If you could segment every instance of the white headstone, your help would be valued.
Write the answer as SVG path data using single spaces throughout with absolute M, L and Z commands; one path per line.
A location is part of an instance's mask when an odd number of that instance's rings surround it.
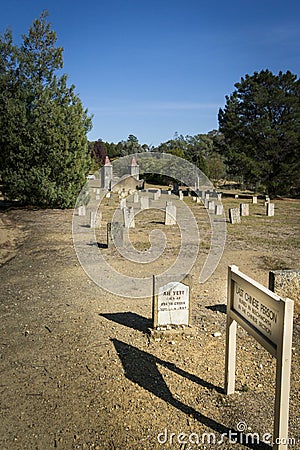
M 126 198 L 121 198 L 120 203 L 120 208 L 121 210 L 125 208 L 126 208 Z
M 240 204 L 240 215 L 243 216 L 249 216 L 249 204 L 247 203 L 242 203 L 244 204 Z
M 149 209 L 149 197 L 145 196 L 141 196 L 140 200 L 141 204 L 141 210 L 148 209 Z
M 208 204 L 208 209 L 209 211 L 213 211 L 214 213 L 215 209 L 215 202 L 213 201 L 209 201 Z
M 221 204 L 217 204 L 215 207 L 215 214 L 218 215 L 222 215 L 223 211 L 223 206 Z
M 130 208 L 125 207 L 124 209 L 123 207 L 123 212 L 124 224 L 125 228 L 135 228 L 134 211 L 133 207 L 128 207 Z
M 81 216 L 85 216 L 86 214 L 86 209 L 85 205 L 82 205 L 78 207 L 78 215 Z
M 257 204 L 257 199 L 258 201 L 257 196 L 253 196 L 252 198 L 252 202 L 253 204 Z
M 190 306 L 189 301 L 189 286 L 176 282 L 171 282 L 163 286 L 158 289 L 158 294 L 156 300 L 158 305 L 154 305 L 154 328 L 166 325 L 189 325 L 189 310 Z
M 180 189 L 179 191 L 179 199 L 182 200 L 183 200 L 183 193 Z
M 266 206 L 266 215 L 270 217 L 273 216 L 274 216 L 275 210 L 275 204 L 273 203 L 267 203 Z
M 241 222 L 240 213 L 240 212 L 239 208 L 230 208 L 229 211 L 229 215 L 230 223 L 234 224 L 239 223 Z
M 133 196 L 133 201 L 134 203 L 138 203 L 139 201 L 139 196 L 138 192 L 135 192 Z
M 173 202 L 168 202 L 166 203 L 165 218 L 165 225 L 175 225 L 176 223 L 176 206 L 171 203 Z

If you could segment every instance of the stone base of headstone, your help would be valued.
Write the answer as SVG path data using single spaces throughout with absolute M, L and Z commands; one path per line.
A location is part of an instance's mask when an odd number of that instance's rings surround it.
M 188 325 L 168 325 L 164 326 L 161 326 L 156 329 L 147 329 L 151 339 L 156 342 L 165 341 L 169 341 L 167 342 L 173 343 L 173 341 L 177 341 L 194 338 L 197 334 L 197 330 L 194 326 Z

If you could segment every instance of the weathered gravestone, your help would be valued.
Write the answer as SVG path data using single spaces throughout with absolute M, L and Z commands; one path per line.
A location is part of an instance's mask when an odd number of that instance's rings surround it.
M 158 190 L 156 191 L 154 191 L 153 194 L 153 200 L 155 201 L 159 199 L 160 197 L 160 191 Z
M 124 228 L 122 223 L 116 222 L 110 222 L 112 223 L 107 223 L 107 246 L 110 247 L 114 243 L 116 247 L 123 247 L 124 242 L 124 238 L 123 234 Z
M 124 224 L 125 228 L 135 228 L 134 211 L 133 207 L 128 207 L 130 208 L 125 207 L 127 208 L 123 208 L 123 212 Z
M 138 192 L 135 192 L 133 196 L 133 201 L 134 203 L 138 203 L 139 201 L 139 196 Z
M 126 208 L 126 198 L 121 198 L 120 203 L 120 208 L 121 210 L 125 208 Z
M 182 200 L 183 200 L 183 196 L 184 198 L 183 193 L 180 189 L 179 192 L 179 199 Z
M 223 213 L 223 208 L 222 204 L 217 204 L 215 207 L 215 214 L 218 215 L 222 215 Z
M 240 223 L 241 221 L 240 212 L 239 208 L 230 208 L 229 211 L 229 219 L 231 224 L 233 224 Z
M 184 284 L 177 282 L 171 282 L 159 288 L 157 295 L 153 295 L 153 326 L 155 330 L 169 325 L 184 326 L 190 326 L 190 287 Z
M 275 207 L 274 203 L 266 203 L 266 215 L 270 217 L 273 216 L 274 216 L 275 211 Z
M 149 209 L 149 197 L 145 196 L 141 196 L 140 200 L 141 204 L 141 210 L 148 209 Z
M 252 198 L 252 202 L 253 204 L 257 204 L 258 198 L 257 200 L 257 196 L 253 196 Z
M 91 211 L 90 214 L 90 228 L 94 228 L 97 229 L 101 227 L 102 214 L 100 210 L 98 211 Z
M 249 204 L 247 203 L 243 203 L 241 204 L 240 205 L 240 215 L 243 216 L 249 216 Z
M 82 205 L 78 207 L 78 216 L 85 216 L 86 214 L 86 209 L 85 205 Z
M 212 212 L 215 212 L 215 202 L 213 201 L 209 201 L 208 204 L 208 210 Z
M 176 225 L 176 206 L 171 203 L 173 202 L 168 202 L 166 203 L 165 216 L 165 225 Z

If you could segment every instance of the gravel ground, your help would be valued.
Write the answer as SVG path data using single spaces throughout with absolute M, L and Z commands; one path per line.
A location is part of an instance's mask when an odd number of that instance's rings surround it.
M 192 270 L 192 322 L 196 333 L 184 339 L 174 335 L 158 341 L 149 338 L 148 330 L 151 325 L 151 298 L 133 299 L 119 297 L 103 290 L 87 277 L 76 256 L 72 239 L 72 211 L 12 209 L 2 213 L 0 222 L 1 278 L 1 403 L 0 448 L 9 450 L 83 449 L 149 450 L 154 449 L 264 449 L 270 446 L 230 442 L 228 435 L 245 426 L 248 433 L 272 433 L 275 386 L 275 360 L 242 329 L 238 327 L 236 393 L 229 396 L 224 395 L 224 370 L 227 266 L 234 263 L 244 272 L 267 286 L 269 269 L 280 259 L 297 269 L 299 247 L 281 241 L 283 232 L 279 218 L 262 218 L 257 213 L 258 229 L 248 217 L 238 229 L 228 225 L 227 242 L 221 262 L 209 280 L 201 286 L 197 281 L 198 265 Z M 300 370 L 299 311 L 296 307 L 294 333 L 290 404 L 290 436 L 297 442 L 288 448 L 300 449 L 299 376 Z M 277 211 L 288 206 L 291 214 L 283 233 L 297 236 L 299 232 L 300 202 L 283 202 L 276 204 Z M 120 271 L 128 269 L 126 262 L 111 249 L 101 248 L 105 255 Z M 165 253 L 164 260 L 173 260 L 172 244 L 176 249 L 176 239 L 171 237 L 171 249 Z M 148 231 L 140 224 L 141 235 Z M 266 242 L 255 239 L 262 234 Z

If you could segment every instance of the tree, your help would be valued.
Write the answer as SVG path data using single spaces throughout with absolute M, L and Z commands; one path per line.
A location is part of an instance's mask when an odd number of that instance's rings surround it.
M 232 174 L 243 176 L 245 182 L 253 184 L 260 182 L 270 194 L 288 194 L 294 191 L 300 191 L 299 181 L 300 177 L 299 156 L 300 140 L 300 82 L 297 76 L 288 71 L 277 75 L 272 74 L 269 70 L 264 70 L 251 76 L 247 75 L 234 85 L 236 89 L 230 96 L 226 96 L 226 103 L 224 109 L 219 109 L 219 130 L 225 138 L 220 147 Z
M 6 32 L 0 40 L 1 61 L 0 72 L 0 161 L 3 190 L 8 198 L 20 200 L 24 204 L 30 204 L 46 207 L 56 207 L 61 208 L 74 206 L 78 194 L 85 181 L 91 162 L 86 134 L 91 128 L 91 119 L 75 92 L 75 85 L 68 86 L 66 74 L 59 77 L 55 73 L 63 67 L 62 53 L 63 49 L 56 46 L 56 35 L 47 21 L 47 11 L 34 21 L 27 36 L 23 35 L 23 43 L 19 48 L 13 45 L 11 32 Z
M 94 142 L 90 142 L 89 145 L 91 156 L 93 160 L 94 165 L 93 169 L 95 170 L 99 169 L 99 167 L 103 165 L 105 161 L 105 157 L 107 156 L 107 152 L 106 145 L 101 139 L 98 139 L 98 140 Z

